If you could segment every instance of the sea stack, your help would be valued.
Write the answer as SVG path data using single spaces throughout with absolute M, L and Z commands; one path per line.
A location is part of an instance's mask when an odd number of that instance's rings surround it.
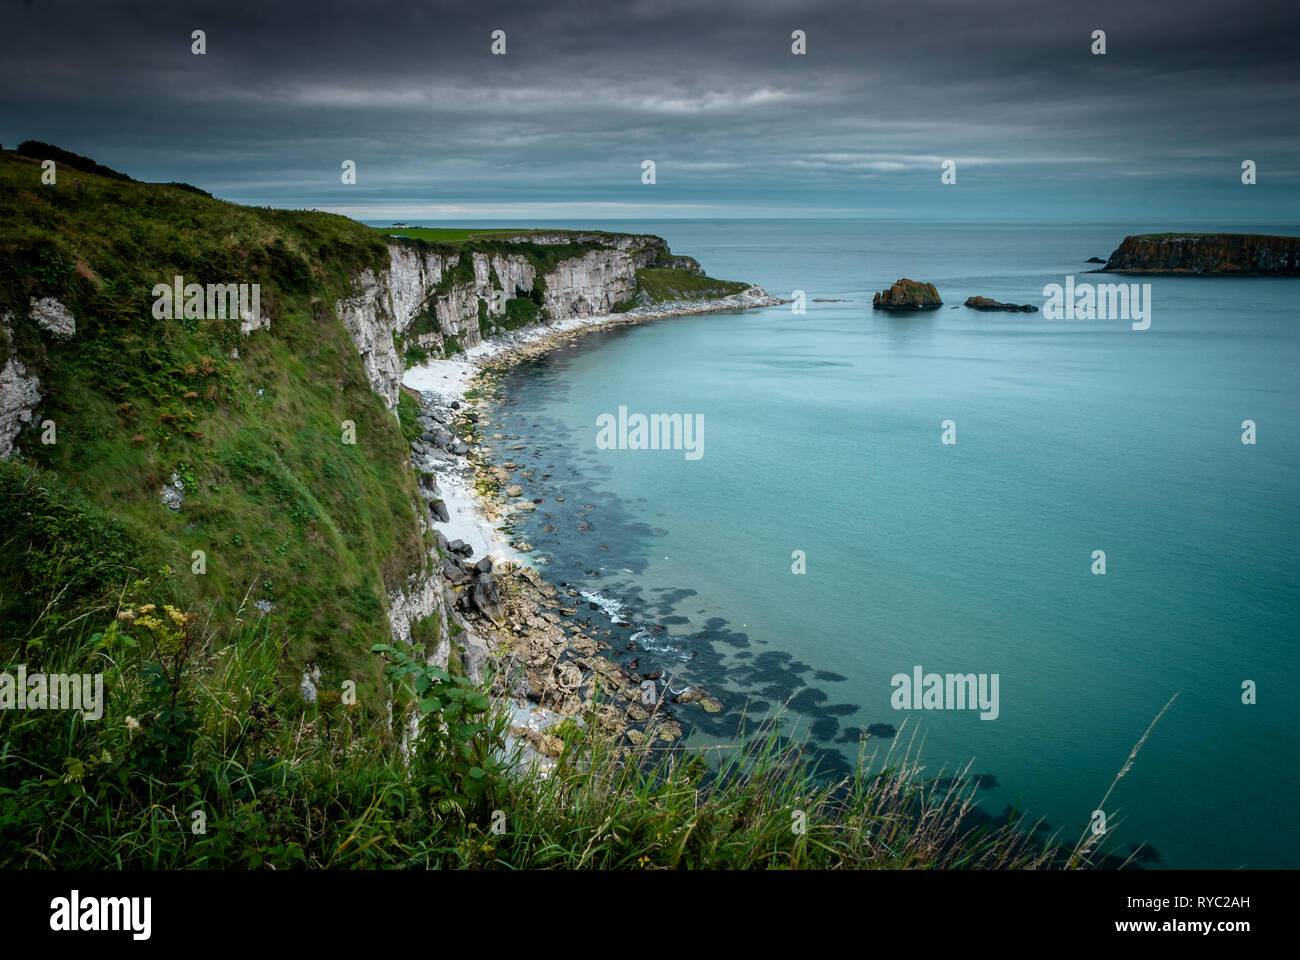
M 936 288 L 933 284 L 902 278 L 886 290 L 875 293 L 873 300 L 873 309 L 882 310 L 925 310 L 936 309 L 943 305 Z

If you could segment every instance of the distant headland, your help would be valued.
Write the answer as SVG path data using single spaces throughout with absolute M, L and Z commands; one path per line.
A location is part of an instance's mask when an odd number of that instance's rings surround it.
M 1127 236 L 1097 272 L 1205 276 L 1300 276 L 1300 237 L 1236 234 L 1165 233 Z

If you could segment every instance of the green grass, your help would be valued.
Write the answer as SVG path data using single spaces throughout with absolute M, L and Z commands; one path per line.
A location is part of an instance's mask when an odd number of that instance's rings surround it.
M 389 636 L 382 599 L 424 563 L 405 442 L 398 421 L 371 390 L 355 347 L 332 311 L 358 269 L 386 266 L 388 253 L 373 229 L 330 214 L 239 207 L 182 187 L 127 181 L 60 167 L 57 186 L 41 186 L 38 162 L 7 153 L 0 155 L 0 311 L 16 314 L 12 347 L 41 381 L 45 399 L 36 418 L 57 424 L 57 443 L 44 446 L 36 429 L 19 436 L 24 475 L 7 470 L 6 482 L 75 494 L 63 518 L 108 512 L 133 546 L 135 570 L 165 578 L 176 602 L 211 610 L 214 624 L 232 625 L 245 597 L 274 605 L 270 621 L 289 636 L 289 663 L 317 662 L 328 674 L 378 682 L 369 644 Z M 243 337 L 235 320 L 158 320 L 152 316 L 152 286 L 180 274 L 189 282 L 258 282 L 271 329 Z M 70 519 L 51 531 L 20 522 L 4 525 L 3 549 L 56 555 L 75 550 Z M 57 297 L 77 319 L 77 335 L 67 343 L 44 336 L 26 314 L 29 297 Z M 0 653 L 31 634 L 30 610 L 7 578 L 0 583 Z M 159 490 L 175 473 L 187 481 L 182 510 L 172 512 L 160 501 Z M 67 571 L 50 570 L 28 590 L 53 594 Z M 121 588 L 121 581 L 104 581 L 89 605 Z M 355 424 L 356 444 L 343 443 L 343 421 Z M 204 551 L 206 572 L 192 573 L 194 551 Z
M 459 244 L 468 240 L 496 235 L 511 235 L 514 231 L 488 231 L 453 228 L 375 228 L 377 232 L 385 236 L 404 237 L 442 244 Z
M 743 282 L 725 281 L 693 274 L 685 270 L 668 268 L 643 268 L 637 270 L 638 294 L 644 293 L 653 303 L 685 299 L 709 299 L 727 296 L 742 292 L 751 285 Z
M 574 230 L 535 228 L 501 229 L 433 228 L 423 227 L 400 228 L 395 227 L 373 228 L 382 236 L 405 237 L 440 244 L 456 245 L 477 240 L 491 241 L 497 238 L 511 236 L 546 235 L 565 235 L 569 236 L 592 235 L 615 237 L 624 235 L 605 231 L 591 230 L 576 231 Z
M 399 392 L 399 419 L 402 436 L 408 444 L 414 442 L 420 436 L 421 428 L 418 419 L 420 411 L 419 401 L 408 393 L 405 388 Z

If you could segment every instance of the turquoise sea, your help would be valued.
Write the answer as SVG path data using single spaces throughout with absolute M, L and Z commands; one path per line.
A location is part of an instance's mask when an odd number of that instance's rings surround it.
M 524 496 L 546 498 L 521 527 L 550 579 L 571 584 L 636 624 L 637 649 L 617 656 L 712 691 L 728 708 L 716 718 L 683 706 L 697 743 L 729 737 L 740 717 L 788 704 L 793 730 L 823 751 L 828 768 L 855 762 L 864 730 L 872 747 L 913 735 L 932 772 L 973 764 L 983 810 L 1022 809 L 1073 843 L 1149 723 L 1174 694 L 1179 695 L 1105 805 L 1118 854 L 1142 844 L 1145 867 L 1300 867 L 1294 808 L 1300 786 L 1295 615 L 1300 607 L 1300 431 L 1300 279 L 1089 277 L 1088 256 L 1107 257 L 1126 234 L 1179 229 L 1179 224 L 962 224 L 825 221 L 654 221 L 551 224 L 659 234 L 718 278 L 751 280 L 776 295 L 847 300 L 748 312 L 683 317 L 600 333 L 511 371 L 497 416 L 527 447 L 510 455 L 531 471 Z M 1092 280 L 1151 283 L 1152 323 L 1144 332 L 1121 320 L 1047 320 L 1042 313 L 980 313 L 961 306 L 970 294 L 1042 306 L 1044 284 Z M 923 671 L 999 675 L 999 716 L 985 721 L 973 710 L 894 710 L 891 677 Z M 689 461 L 681 451 L 597 449 L 596 418 L 627 411 L 703 415 L 703 457 Z M 903 276 L 936 284 L 946 305 L 914 315 L 873 312 L 871 294 Z M 1199 224 L 1187 229 L 1296 234 L 1300 224 Z M 1242 421 L 1256 422 L 1257 444 L 1242 444 Z M 940 442 L 944 420 L 955 421 L 956 444 Z M 1093 551 L 1105 551 L 1106 575 L 1093 574 Z M 804 551 L 807 573 L 792 573 L 793 551 Z M 1242 703 L 1244 682 L 1257 685 L 1256 704 Z

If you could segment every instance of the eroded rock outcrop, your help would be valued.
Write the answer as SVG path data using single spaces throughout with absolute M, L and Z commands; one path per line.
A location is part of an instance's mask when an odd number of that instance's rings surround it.
M 546 275 L 546 305 L 554 319 L 563 319 L 607 314 L 612 312 L 615 304 L 631 299 L 636 291 L 636 276 L 634 262 L 626 253 L 615 250 L 599 250 L 590 252 L 581 257 L 562 261 L 552 273 Z
M 14 315 L 8 312 L 0 320 L 0 356 L 4 356 L 0 368 L 0 459 L 7 459 L 13 454 L 15 441 L 20 432 L 31 423 L 42 398 L 39 376 L 16 354 L 12 326 Z M 45 333 L 57 340 L 66 340 L 75 336 L 76 328 L 75 318 L 59 300 L 50 297 L 39 299 L 32 297 L 29 308 L 30 316 Z
M 59 339 L 70 339 L 75 335 L 76 329 L 75 319 L 63 304 L 51 296 L 38 300 L 32 297 L 30 309 L 32 316 L 41 328 Z
M 902 278 L 886 290 L 878 292 L 873 296 L 873 309 L 882 310 L 922 310 L 935 309 L 943 305 L 936 287 L 932 284 Z
M 1300 276 L 1300 237 L 1236 234 L 1170 234 L 1128 236 L 1111 255 L 1100 272 L 1209 276 Z
M 964 302 L 966 307 L 982 311 L 1025 312 L 1037 312 L 1039 307 L 1029 304 L 1016 304 L 1000 302 L 993 299 L 981 296 L 971 296 Z
M 32 374 L 16 356 L 9 355 L 0 369 L 0 459 L 7 459 L 13 452 L 14 442 L 22 429 L 32 421 L 33 414 L 41 399 L 39 378 Z M 9 341 L 10 335 L 8 328 L 0 326 L 0 336 Z
M 336 313 L 356 345 L 372 388 L 383 398 L 390 410 L 396 410 L 398 391 L 404 364 L 392 334 L 406 329 L 427 300 L 430 292 L 441 281 L 448 259 L 437 254 L 389 243 L 390 266 L 377 274 L 370 270 L 364 271 L 353 280 L 354 296 L 336 301 Z

